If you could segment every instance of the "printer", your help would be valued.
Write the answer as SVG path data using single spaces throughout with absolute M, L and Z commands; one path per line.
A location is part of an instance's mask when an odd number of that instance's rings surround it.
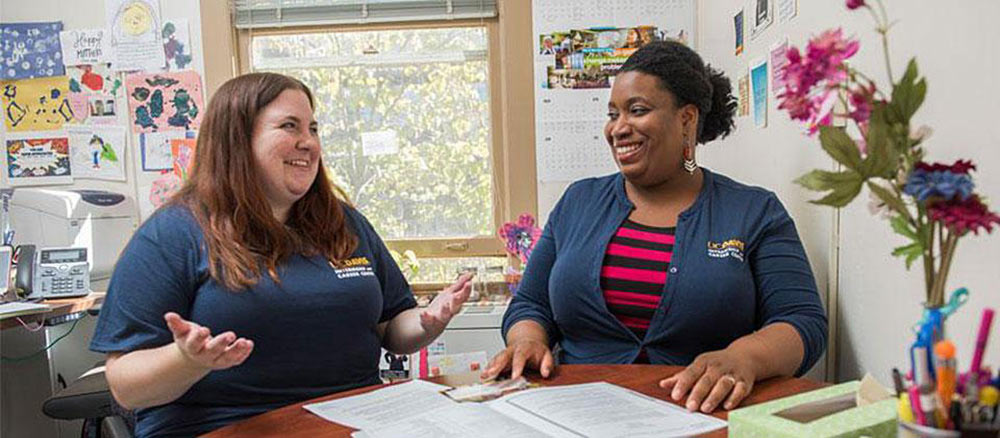
M 11 199 L 9 216 L 11 225 L 16 232 L 15 239 L 17 244 L 34 244 L 41 248 L 85 247 L 90 255 L 90 281 L 93 290 L 105 289 L 119 255 L 138 226 L 138 209 L 134 199 L 123 194 L 97 190 L 70 190 L 35 188 L 16 188 Z

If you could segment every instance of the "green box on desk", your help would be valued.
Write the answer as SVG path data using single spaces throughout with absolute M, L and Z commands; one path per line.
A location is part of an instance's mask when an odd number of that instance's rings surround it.
M 861 407 L 855 406 L 852 398 L 860 386 L 860 382 L 853 381 L 736 410 L 729 414 L 729 436 L 733 438 L 820 438 L 895 437 L 897 425 L 897 400 L 892 398 Z M 825 405 L 826 412 L 813 412 L 821 417 L 802 422 L 780 416 L 788 415 L 789 409 L 804 406 L 816 406 L 814 402 L 829 401 Z M 832 407 L 839 401 L 839 408 Z

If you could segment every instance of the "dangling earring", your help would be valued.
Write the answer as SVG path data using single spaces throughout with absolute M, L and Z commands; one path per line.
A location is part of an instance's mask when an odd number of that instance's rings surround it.
M 685 147 L 684 154 L 683 167 L 689 174 L 693 174 L 698 167 L 696 162 L 694 158 L 693 150 L 693 146 L 689 147 Z M 684 142 L 687 143 L 687 137 L 685 136 Z

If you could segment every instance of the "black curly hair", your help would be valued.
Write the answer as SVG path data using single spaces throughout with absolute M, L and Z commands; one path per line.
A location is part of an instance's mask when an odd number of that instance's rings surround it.
M 698 143 L 704 143 L 727 136 L 734 128 L 734 115 L 737 105 L 729 79 L 721 72 L 705 64 L 697 53 L 682 43 L 676 41 L 669 40 L 654 42 L 644 45 L 629 57 L 617 73 L 621 74 L 630 71 L 637 71 L 658 77 L 662 86 L 674 96 L 679 107 L 689 104 L 695 105 L 699 110 L 699 119 L 697 137 Z

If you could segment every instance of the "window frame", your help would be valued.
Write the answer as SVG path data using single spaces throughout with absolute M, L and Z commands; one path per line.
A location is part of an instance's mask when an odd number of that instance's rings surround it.
M 273 32 L 303 32 L 344 29 L 414 28 L 477 24 L 487 25 L 491 104 L 491 155 L 495 186 L 494 191 L 495 202 L 494 225 L 498 228 L 503 222 L 515 220 L 523 212 L 538 217 L 536 160 L 535 155 L 535 126 L 532 18 L 531 7 L 520 2 L 498 1 L 498 18 L 366 25 L 315 26 L 266 30 Z M 200 0 L 201 22 L 219 24 L 202 28 L 202 39 L 213 44 L 203 44 L 205 63 L 205 89 L 207 100 L 227 80 L 248 71 L 249 30 L 237 30 L 233 24 L 230 6 L 227 2 Z M 464 239 L 422 239 L 386 242 L 390 248 L 400 251 L 411 249 L 420 257 L 455 257 L 500 256 L 505 254 L 498 239 L 491 235 Z M 518 258 L 507 255 L 509 266 L 520 267 Z M 448 245 L 469 245 L 465 250 L 448 250 Z
M 291 35 L 307 33 L 427 29 L 457 27 L 482 27 L 486 30 L 487 40 L 488 87 L 490 92 L 490 151 L 493 206 L 492 222 L 494 230 L 505 222 L 505 217 L 516 217 L 519 213 L 511 213 L 511 199 L 525 196 L 520 188 L 515 187 L 507 171 L 507 156 L 504 139 L 503 103 L 501 81 L 499 22 L 497 18 L 485 19 L 466 19 L 460 20 L 338 25 L 256 29 L 234 29 L 237 49 L 235 56 L 239 74 L 250 73 L 250 43 L 253 36 Z M 386 246 L 397 251 L 413 250 L 418 257 L 448 258 L 453 257 L 497 257 L 506 255 L 502 242 L 494 235 L 436 238 L 385 239 Z M 535 214 L 534 201 L 530 213 Z M 530 196 L 534 199 L 534 189 Z M 532 158 L 532 171 L 535 162 Z

